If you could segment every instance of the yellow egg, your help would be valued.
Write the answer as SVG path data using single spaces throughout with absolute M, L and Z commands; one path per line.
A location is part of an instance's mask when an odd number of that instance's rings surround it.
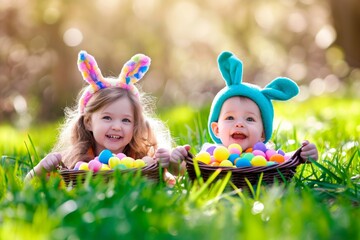
M 129 157 L 125 157 L 121 159 L 120 162 L 120 163 L 124 165 L 128 168 L 133 168 L 134 166 L 134 162 L 135 160 L 133 158 Z
M 206 164 L 210 164 L 211 160 L 211 158 L 210 153 L 206 152 L 201 152 L 196 155 L 194 160 L 200 161 Z
M 252 166 L 265 166 L 267 165 L 267 161 L 266 161 L 265 157 L 264 157 L 260 155 L 256 155 L 258 156 L 254 156 L 251 160 L 250 162 Z
M 230 154 L 229 150 L 226 147 L 222 146 L 217 146 L 214 150 L 213 155 L 216 161 L 220 162 L 224 160 L 227 160 Z
M 219 166 L 230 167 L 234 166 L 233 165 L 231 161 L 229 160 L 224 160 L 220 162 Z
M 146 165 L 145 161 L 141 159 L 136 159 L 138 160 L 135 160 L 133 165 L 134 165 L 135 168 L 141 168 L 145 166 L 146 166 Z
M 120 159 L 118 157 L 114 156 L 112 157 L 110 157 L 108 163 L 109 167 L 112 169 L 119 164 L 120 164 Z
M 108 166 L 110 165 L 104 164 L 103 163 L 100 169 L 100 171 L 107 171 L 112 169 Z
M 89 171 L 88 163 L 85 162 L 83 163 L 79 166 L 79 170 L 82 170 Z

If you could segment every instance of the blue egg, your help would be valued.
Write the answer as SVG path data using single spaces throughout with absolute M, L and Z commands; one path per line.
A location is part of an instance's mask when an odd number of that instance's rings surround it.
M 99 157 L 99 161 L 104 164 L 108 164 L 109 158 L 113 156 L 112 152 L 109 150 L 108 149 L 104 149 L 104 150 L 100 152 Z
M 245 158 L 241 158 L 236 161 L 236 166 L 237 168 L 250 167 L 252 166 L 249 160 Z
M 229 158 L 228 156 L 228 160 L 229 160 L 234 164 L 235 159 L 239 158 L 240 155 L 236 153 L 232 153 L 234 154 L 230 154 Z
M 272 161 L 268 161 L 266 164 L 266 166 L 269 166 L 276 165 L 279 163 Z

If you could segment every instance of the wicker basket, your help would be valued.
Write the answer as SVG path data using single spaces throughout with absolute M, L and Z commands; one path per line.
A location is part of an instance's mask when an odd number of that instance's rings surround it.
M 77 186 L 78 181 L 84 182 L 89 171 L 81 170 L 71 170 L 65 169 L 63 170 L 59 170 L 59 172 L 66 184 L 67 185 Z M 146 177 L 151 180 L 159 184 L 160 180 L 159 167 L 158 163 L 155 163 L 148 166 L 141 168 L 141 172 L 141 175 Z M 96 173 L 92 173 L 93 177 L 100 175 L 102 176 L 105 182 L 108 182 L 113 176 L 114 170 L 109 170 L 107 171 L 100 171 Z M 129 169 L 121 170 L 121 173 L 135 172 L 139 170 L 140 170 L 140 169 L 135 168 L 131 168 L 133 169 Z
M 242 168 L 226 167 L 211 166 L 203 163 L 202 162 L 198 162 L 202 178 L 206 181 L 216 170 L 220 168 L 222 169 L 216 179 L 222 179 L 230 170 L 232 173 L 230 181 L 231 181 L 239 188 L 247 188 L 249 187 L 245 179 L 248 179 L 252 186 L 258 183 L 261 173 L 263 173 L 262 183 L 271 184 L 275 181 L 282 182 L 290 180 L 296 172 L 296 167 L 303 162 L 300 156 L 301 149 L 298 149 L 293 155 L 292 157 L 282 164 L 263 167 L 246 167 Z M 194 167 L 194 163 L 191 157 L 186 158 L 186 166 L 190 179 L 194 181 L 197 178 Z

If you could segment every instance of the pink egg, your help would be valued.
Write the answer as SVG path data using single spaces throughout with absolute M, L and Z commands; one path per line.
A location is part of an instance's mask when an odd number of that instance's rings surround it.
M 91 160 L 88 164 L 89 171 L 90 170 L 94 172 L 96 172 L 100 170 L 102 166 L 102 163 L 101 162 L 94 159 L 95 160 Z
M 120 160 L 125 157 L 127 156 L 123 153 L 119 153 L 115 155 L 120 159 Z
M 230 148 L 229 150 L 230 154 L 236 154 L 240 155 L 241 153 L 240 149 L 236 148 Z
M 277 153 L 276 152 L 276 151 L 272 149 L 268 149 L 265 154 L 266 155 L 266 159 L 269 161 L 271 157 L 272 156 Z
M 94 160 L 99 161 L 100 161 L 98 156 L 97 155 L 94 159 Z
M 265 159 L 266 156 L 264 152 L 260 150 L 253 150 L 253 152 L 251 152 L 255 155 L 253 156 L 263 156 Z

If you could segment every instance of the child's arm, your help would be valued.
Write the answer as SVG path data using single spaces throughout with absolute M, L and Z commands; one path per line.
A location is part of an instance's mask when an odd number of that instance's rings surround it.
M 50 153 L 44 158 L 31 170 L 27 174 L 25 178 L 25 180 L 29 180 L 33 178 L 35 176 L 40 176 L 45 173 L 48 172 L 50 172 L 56 169 L 61 163 L 61 161 L 62 157 L 60 153 Z
M 175 175 L 184 174 L 186 168 L 185 164 L 186 164 L 184 161 L 187 156 L 190 149 L 190 147 L 189 145 L 185 145 L 183 146 L 179 146 L 173 149 L 171 153 L 169 165 L 169 171 Z

